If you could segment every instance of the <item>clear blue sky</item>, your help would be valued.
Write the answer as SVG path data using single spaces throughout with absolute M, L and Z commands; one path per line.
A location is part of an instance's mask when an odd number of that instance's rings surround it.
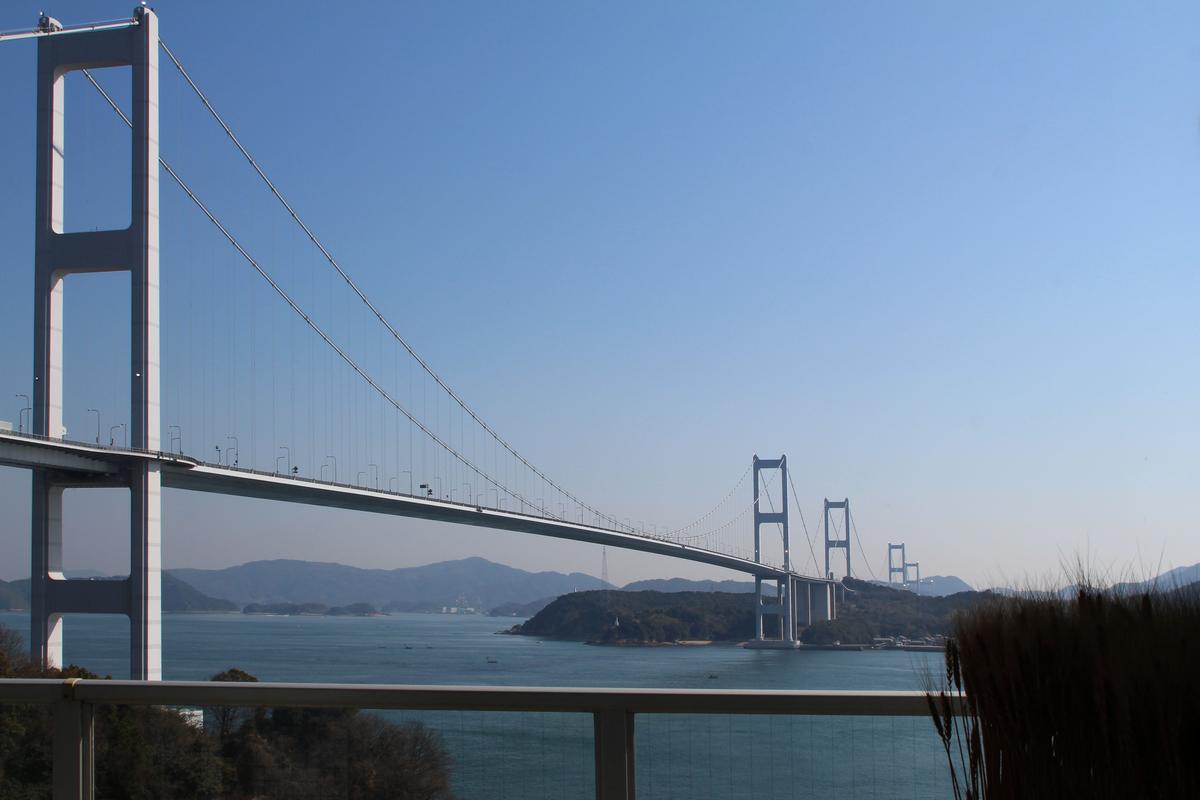
M 810 527 L 823 497 L 850 497 L 869 560 L 880 571 L 886 541 L 905 541 L 925 574 L 957 574 L 978 584 L 1055 571 L 1062 560 L 1139 572 L 1200 561 L 1197 525 L 1200 287 L 1200 9 L 1193 4 L 844 4 L 441 4 L 193 3 L 157 2 L 163 36 L 339 258 L 426 358 L 520 450 L 587 499 L 633 519 L 680 525 L 717 502 L 756 454 L 788 453 Z M 600 572 L 594 547 L 169 492 L 165 502 L 166 566 L 221 566 L 261 557 L 298 557 L 391 567 L 475 554 L 527 568 Z M 305 435 L 266 430 L 263 394 L 243 387 L 236 400 L 195 344 L 211 333 L 215 354 L 237 351 L 256 283 L 209 233 L 165 186 L 163 275 L 165 406 L 191 421 L 186 435 L 207 447 L 235 428 L 258 465 L 268 467 L 275 443 Z M 0 242 L 0 420 L 17 417 L 15 393 L 30 391 L 35 44 L 0 43 Z M 163 150 L 279 269 L 317 275 L 321 265 L 280 222 L 257 224 L 270 205 L 163 61 Z M 68 286 L 68 367 L 67 424 L 73 435 L 96 424 L 85 408 L 101 405 L 106 439 L 125 392 L 108 334 L 123 336 L 121 280 L 111 275 Z M 85 167 L 68 174 L 68 219 L 83 228 L 122 221 L 102 187 L 120 168 L 115 124 L 81 85 L 67 88 L 80 105 Z M 126 565 L 119 497 L 71 501 L 67 565 L 117 572 Z M 0 467 L 0 579 L 28 574 L 28 476 Z M 711 574 L 689 565 L 610 552 L 612 579 Z M 130 2 L 58 2 L 48 11 L 68 24 L 127 15 Z M 0 11 L 0 29 L 30 28 L 44 3 L 8 2 Z M 249 448 L 245 417 L 257 419 L 259 444 Z M 182 395 L 211 397 L 199 412 Z

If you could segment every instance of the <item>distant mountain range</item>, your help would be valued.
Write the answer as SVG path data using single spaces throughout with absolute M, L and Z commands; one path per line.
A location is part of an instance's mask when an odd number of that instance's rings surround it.
M 1170 590 L 1193 584 L 1200 581 L 1200 563 L 1191 566 L 1175 568 L 1163 573 L 1156 577 L 1149 580 L 1119 583 L 1114 586 L 1118 591 L 1136 592 L 1152 588 L 1162 590 Z
M 1196 586 L 1200 581 L 1200 563 L 1189 566 L 1174 568 L 1154 577 L 1142 580 L 1120 582 L 1112 584 L 1111 589 L 1120 594 L 1133 594 L 1153 590 L 1164 592 Z M 1035 585 L 1033 588 L 998 587 L 993 589 L 995 593 L 1003 595 L 1043 594 L 1047 591 Z M 1074 584 L 1049 591 L 1064 597 L 1072 597 L 1075 593 L 1077 588 Z
M 290 560 L 258 561 L 218 570 L 188 569 L 170 570 L 172 574 L 206 594 L 226 598 L 238 604 L 317 603 L 333 607 L 363 602 L 388 611 L 424 611 L 449 606 L 463 606 L 486 610 L 507 603 L 527 603 L 580 590 L 606 588 L 599 579 L 582 573 L 530 572 L 476 557 L 392 570 L 359 568 L 340 564 Z

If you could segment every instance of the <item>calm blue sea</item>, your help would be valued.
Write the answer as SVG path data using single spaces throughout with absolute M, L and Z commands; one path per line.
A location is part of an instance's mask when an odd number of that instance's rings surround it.
M 925 672 L 940 672 L 939 653 L 744 650 L 734 646 L 613 648 L 495 634 L 518 620 L 471 616 L 404 614 L 366 618 L 226 615 L 167 615 L 164 620 L 164 678 L 205 679 L 226 668 L 239 667 L 266 681 L 305 681 L 601 687 L 920 690 Z M 928 719 L 698 716 L 639 716 L 637 723 L 638 797 L 647 798 L 847 797 L 851 798 L 948 797 L 950 788 L 945 758 Z M 387 713 L 389 719 L 421 719 L 440 731 L 454 759 L 455 790 L 464 798 L 588 798 L 594 796 L 590 715 L 451 712 Z M 128 623 L 124 617 L 76 616 L 65 619 L 66 660 L 115 677 L 128 676 Z M 0 611 L 0 623 L 27 634 L 28 614 Z

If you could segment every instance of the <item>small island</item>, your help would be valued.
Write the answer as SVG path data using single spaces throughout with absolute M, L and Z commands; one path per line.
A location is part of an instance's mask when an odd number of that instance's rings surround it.
M 242 610 L 242 614 L 296 616 L 356 616 L 360 617 L 377 616 L 384 616 L 373 605 L 363 602 L 342 606 L 330 606 L 319 603 L 252 603 L 245 606 Z

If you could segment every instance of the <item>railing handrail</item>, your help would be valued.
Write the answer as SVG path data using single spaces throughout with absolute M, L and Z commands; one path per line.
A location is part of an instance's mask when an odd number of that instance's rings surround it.
M 763 714 L 833 716 L 924 716 L 930 712 L 924 691 L 735 690 L 495 686 L 179 681 L 141 681 L 85 679 L 0 679 L 0 703 L 48 703 L 65 700 L 101 705 L 158 705 L 316 707 L 338 707 L 380 709 L 575 712 L 621 711 L 636 714 Z

